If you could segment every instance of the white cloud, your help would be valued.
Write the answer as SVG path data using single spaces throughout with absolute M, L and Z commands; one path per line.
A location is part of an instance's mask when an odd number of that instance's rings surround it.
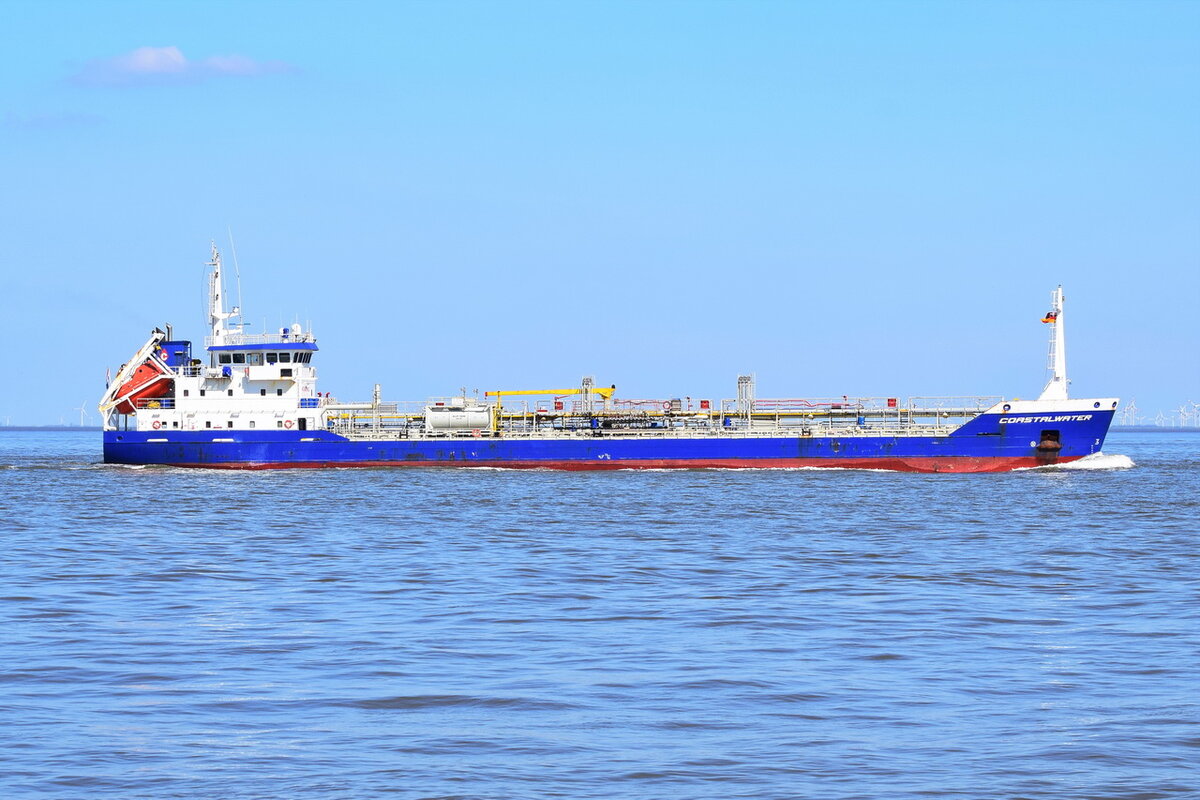
M 243 55 L 214 55 L 197 61 L 189 60 L 177 46 L 155 47 L 145 46 L 115 57 L 91 60 L 70 78 L 73 83 L 84 86 L 132 86 L 195 82 L 216 77 L 235 76 L 245 77 L 293 71 L 291 66 L 279 61 L 258 61 Z

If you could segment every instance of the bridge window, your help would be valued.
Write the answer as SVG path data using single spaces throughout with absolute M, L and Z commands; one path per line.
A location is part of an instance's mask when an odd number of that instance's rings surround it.
M 234 364 L 245 364 L 246 358 L 245 353 L 233 353 L 232 359 Z
M 247 363 L 250 365 L 260 365 L 262 362 L 262 357 L 260 353 L 248 353 L 247 356 Z
M 278 353 L 268 352 L 266 355 L 266 360 L 268 364 L 274 364 L 278 359 Z
M 220 353 L 218 356 L 218 362 L 221 364 L 228 364 L 232 363 L 232 358 L 231 354 L 227 353 Z
M 290 363 L 291 358 L 291 354 L 288 352 L 280 352 L 279 355 L 279 363 Z

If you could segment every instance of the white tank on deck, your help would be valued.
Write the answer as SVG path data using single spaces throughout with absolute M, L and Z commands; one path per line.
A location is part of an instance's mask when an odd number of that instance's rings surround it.
M 491 406 L 482 404 L 434 404 L 425 406 L 425 430 L 430 431 L 459 431 L 488 430 L 491 426 Z

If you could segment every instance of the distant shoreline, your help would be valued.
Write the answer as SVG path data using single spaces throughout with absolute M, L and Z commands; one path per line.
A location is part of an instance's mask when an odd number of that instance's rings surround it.
M 55 432 L 102 432 L 101 426 L 75 426 L 57 425 L 31 426 L 14 426 L 0 426 L 0 432 L 17 432 L 24 431 Z

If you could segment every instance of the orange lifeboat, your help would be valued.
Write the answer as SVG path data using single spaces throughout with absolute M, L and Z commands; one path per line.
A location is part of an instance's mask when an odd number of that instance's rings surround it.
M 121 414 L 133 414 L 139 400 L 162 397 L 170 393 L 172 388 L 172 381 L 166 378 L 169 374 L 152 359 L 148 359 L 137 367 L 129 379 L 118 390 L 115 396 L 121 399 L 115 409 Z

